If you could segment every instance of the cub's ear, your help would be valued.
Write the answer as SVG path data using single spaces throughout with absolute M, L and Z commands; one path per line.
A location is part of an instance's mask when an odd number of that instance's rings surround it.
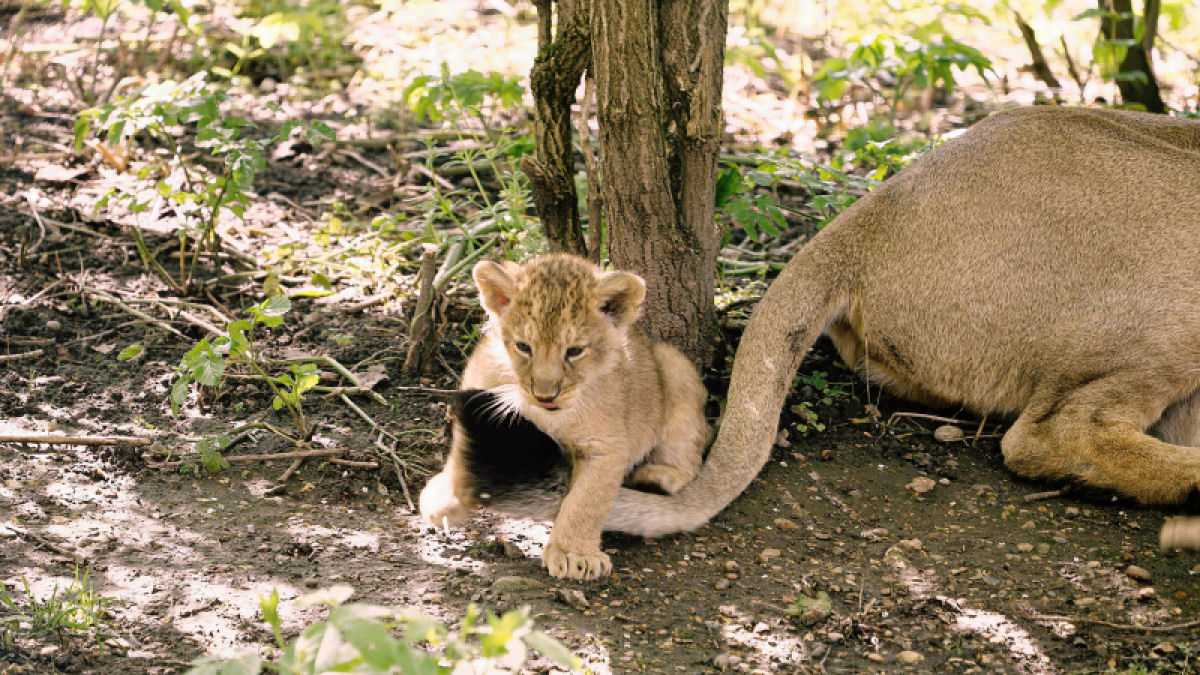
M 599 275 L 597 290 L 598 303 L 600 311 L 608 316 L 619 328 L 630 325 L 639 318 L 645 294 L 645 283 L 639 276 L 626 272 L 609 272 Z
M 486 311 L 492 316 L 498 318 L 511 303 L 516 289 L 516 285 L 510 273 L 517 266 L 509 264 L 502 266 L 493 262 L 486 261 L 477 263 L 473 269 L 473 277 L 480 293 L 481 302 Z

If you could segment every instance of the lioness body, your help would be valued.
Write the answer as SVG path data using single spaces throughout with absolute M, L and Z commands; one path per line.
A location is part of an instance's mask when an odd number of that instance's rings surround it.
M 674 347 L 652 341 L 634 324 L 644 296 L 644 283 L 632 273 L 606 272 L 573 256 L 546 256 L 523 265 L 482 263 L 475 268 L 475 277 L 490 323 L 464 370 L 461 387 L 499 392 L 505 404 L 495 414 L 518 413 L 554 439 L 569 456 L 572 472 L 569 492 L 553 517 L 555 523 L 543 560 L 553 576 L 592 578 L 610 573 L 611 564 L 599 547 L 602 528 L 623 481 L 639 465 L 631 480 L 655 484 L 670 493 L 696 477 L 710 432 L 702 411 L 707 397 L 694 366 Z M 433 523 L 461 521 L 478 503 L 469 477 L 458 469 L 464 430 L 457 424 L 445 471 L 432 479 L 421 495 L 421 513 Z
M 767 460 L 784 398 L 803 355 L 822 332 L 828 332 L 845 361 L 898 395 L 933 404 L 961 405 L 980 413 L 1000 413 L 1015 419 L 1001 444 L 1008 467 L 1031 478 L 1066 479 L 1113 490 L 1146 503 L 1180 503 L 1200 485 L 1200 439 L 1200 123 L 1139 113 L 1090 109 L 1028 108 L 999 113 L 937 148 L 850 207 L 801 250 L 764 295 L 748 325 L 737 352 L 725 415 L 707 462 L 696 480 L 667 497 L 622 490 L 606 527 L 651 536 L 698 528 L 741 492 Z

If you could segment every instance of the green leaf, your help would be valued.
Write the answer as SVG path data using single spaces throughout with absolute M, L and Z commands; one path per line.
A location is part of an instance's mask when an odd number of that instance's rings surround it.
M 342 635 L 346 641 L 356 648 L 366 663 L 382 671 L 386 671 L 390 667 L 397 643 L 385 625 L 378 621 L 359 619 L 351 619 L 343 622 L 339 625 Z
M 263 316 L 272 317 L 284 316 L 291 308 L 291 300 L 285 295 L 280 294 L 273 296 L 262 303 L 260 307 L 260 311 Z
M 143 350 L 143 346 L 139 343 L 135 343 L 130 345 L 120 352 L 117 358 L 120 361 L 127 361 L 139 355 Z
M 223 374 L 225 363 L 220 354 L 214 351 L 206 351 L 197 360 L 193 372 L 193 376 L 198 383 L 204 386 L 214 387 L 218 385 Z
M 543 655 L 565 668 L 574 670 L 580 666 L 578 660 L 564 644 L 547 634 L 540 631 L 532 631 L 523 638 L 524 642 Z
M 189 387 L 191 380 L 191 376 L 181 376 L 173 383 L 170 394 L 170 400 L 173 416 L 178 416 L 179 407 L 185 403 L 189 392 Z

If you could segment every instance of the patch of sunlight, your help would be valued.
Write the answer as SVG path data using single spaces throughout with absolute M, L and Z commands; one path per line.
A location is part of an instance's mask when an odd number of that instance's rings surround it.
M 1057 671 L 1029 633 L 1017 623 L 1000 613 L 971 606 L 964 600 L 951 598 L 938 592 L 933 582 L 923 577 L 918 570 L 909 567 L 901 570 L 900 577 L 914 598 L 932 601 L 945 610 L 942 617 L 950 627 L 958 631 L 979 635 L 994 644 L 1004 644 L 1020 672 L 1032 675 L 1048 675 Z
M 519 548 L 527 557 L 540 559 L 542 555 L 551 530 L 551 523 L 539 521 L 503 519 L 497 523 L 496 528 L 507 540 Z
M 343 529 L 334 529 L 311 523 L 303 520 L 299 517 L 294 516 L 289 519 L 287 530 L 295 537 L 297 542 L 327 546 L 331 543 L 340 543 L 352 548 L 366 549 L 376 553 L 380 550 L 380 533 Z
M 746 658 L 763 666 L 778 664 L 799 664 L 809 657 L 808 651 L 801 638 L 787 630 L 760 621 L 733 606 L 724 606 L 721 614 L 735 620 L 722 627 L 722 633 L 727 643 L 753 651 L 754 655 Z
M 478 572 L 485 567 L 485 563 L 474 559 L 464 551 L 476 542 L 476 537 L 470 535 L 465 528 L 437 528 L 431 533 L 419 535 L 415 543 L 416 551 L 422 560 L 431 564 L 456 569 Z

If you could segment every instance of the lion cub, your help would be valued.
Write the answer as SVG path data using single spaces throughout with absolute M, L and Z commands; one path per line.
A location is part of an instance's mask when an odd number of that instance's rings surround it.
M 557 513 L 543 561 L 552 576 L 589 580 L 611 573 L 609 557 L 600 550 L 601 531 L 623 482 L 652 484 L 671 494 L 693 479 L 699 471 L 710 430 L 703 413 L 707 394 L 692 363 L 673 346 L 651 340 L 635 324 L 646 292 L 643 280 L 630 272 L 606 272 L 579 257 L 551 254 L 523 264 L 481 262 L 472 270 L 489 322 L 463 373 L 461 388 L 489 390 L 500 397 L 498 416 L 516 413 L 532 422 L 560 445 L 572 465 L 570 487 Z M 457 469 L 465 436 L 457 421 L 445 469 L 430 480 L 419 498 L 423 518 L 435 524 L 462 522 L 477 505 L 467 473 Z

